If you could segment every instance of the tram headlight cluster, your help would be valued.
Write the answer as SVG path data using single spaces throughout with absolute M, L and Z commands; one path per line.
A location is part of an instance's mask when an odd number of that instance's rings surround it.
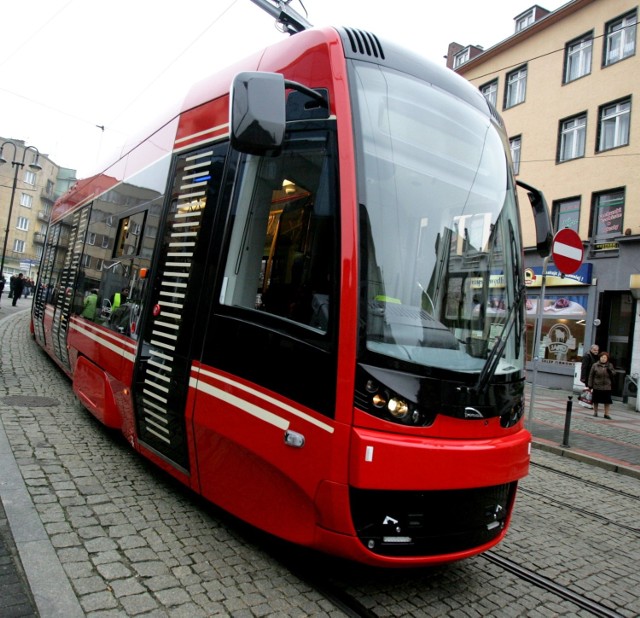
M 365 390 L 367 394 L 368 404 L 368 410 L 372 412 L 376 415 L 392 421 L 399 422 L 406 425 L 417 426 L 425 424 L 422 416 L 416 405 L 405 398 L 380 384 L 375 379 L 367 379 L 365 386 Z

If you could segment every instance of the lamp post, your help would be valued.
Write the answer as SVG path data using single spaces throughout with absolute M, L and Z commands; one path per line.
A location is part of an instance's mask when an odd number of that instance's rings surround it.
M 8 213 L 0 265 L 0 277 L 4 277 L 4 266 L 8 239 L 11 219 L 14 199 L 16 190 L 19 170 L 25 165 L 26 155 L 28 150 L 33 150 L 35 154 L 33 161 L 29 166 L 32 170 L 37 171 L 42 169 L 38 162 L 39 160 L 39 150 L 33 146 L 25 146 L 23 151 L 21 161 L 18 160 L 18 147 L 13 141 L 7 140 L 0 147 L 0 165 L 7 163 L 7 159 L 5 159 L 3 153 L 5 146 L 13 146 L 14 152 L 11 164 L 14 169 L 14 174 L 11 194 Z

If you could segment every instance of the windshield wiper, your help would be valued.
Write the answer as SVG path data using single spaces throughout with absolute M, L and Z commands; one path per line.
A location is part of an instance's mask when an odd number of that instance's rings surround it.
M 503 353 L 512 330 L 517 321 L 525 296 L 525 285 L 521 284 L 515 295 L 514 302 L 507 316 L 501 332 L 497 337 L 477 382 L 470 390 L 476 394 L 484 391 L 489 381 L 495 373 Z

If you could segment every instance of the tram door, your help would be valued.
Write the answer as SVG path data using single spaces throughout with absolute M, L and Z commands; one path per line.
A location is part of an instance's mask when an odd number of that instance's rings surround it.
M 202 343 L 202 326 L 197 323 L 196 315 L 202 286 L 204 263 L 222 180 L 227 144 L 192 151 L 179 156 L 175 164 L 169 207 L 165 218 L 162 239 L 152 271 L 152 287 L 139 330 L 140 341 L 133 383 L 138 439 L 142 443 L 186 471 L 190 468 L 186 438 L 185 413 L 191 359 Z

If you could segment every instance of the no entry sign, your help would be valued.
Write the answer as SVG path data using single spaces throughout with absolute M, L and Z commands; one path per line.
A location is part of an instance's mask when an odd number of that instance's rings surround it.
M 566 228 L 557 232 L 554 237 L 552 245 L 552 254 L 554 262 L 559 271 L 565 274 L 573 274 L 580 268 L 583 258 L 583 244 L 578 234 L 573 230 Z

